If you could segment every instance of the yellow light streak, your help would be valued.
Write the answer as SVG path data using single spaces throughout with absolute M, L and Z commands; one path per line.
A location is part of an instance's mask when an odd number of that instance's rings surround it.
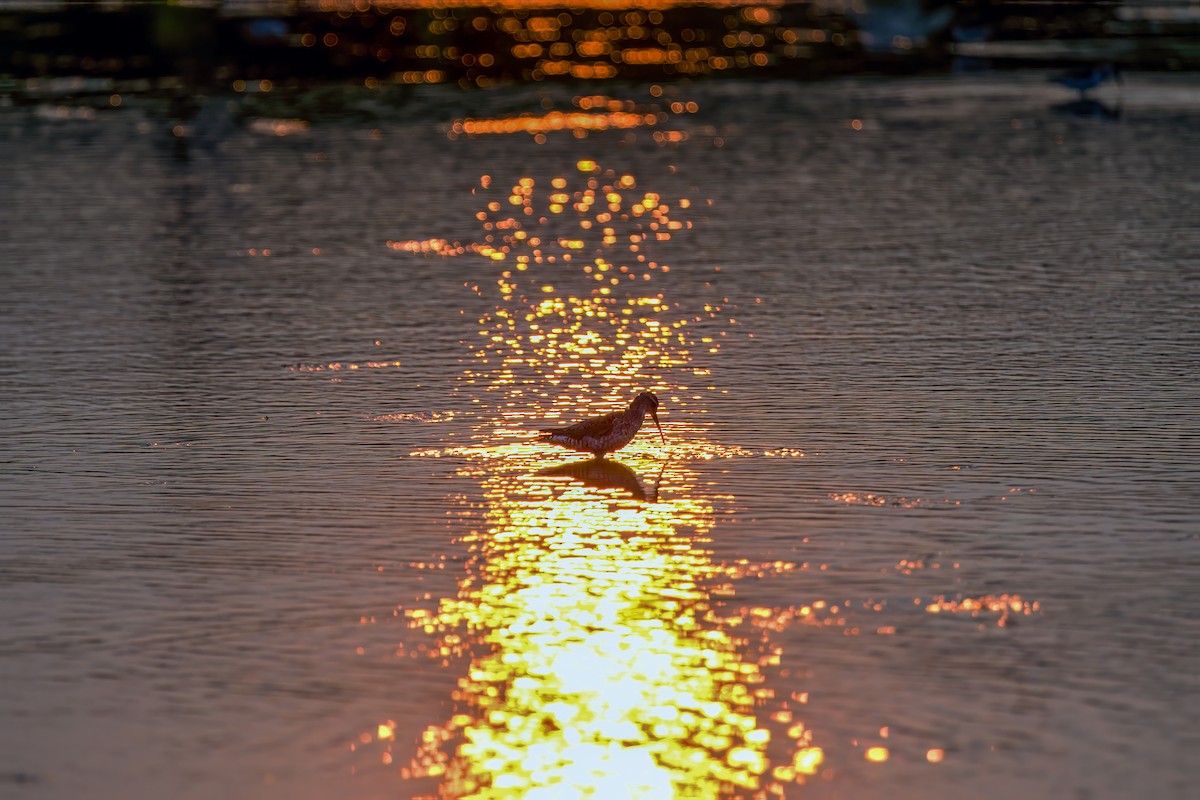
M 541 181 L 525 176 L 508 186 L 489 178 L 496 200 L 486 199 L 478 219 L 516 266 L 471 287 L 495 304 L 480 317 L 474 363 L 462 376 L 480 395 L 481 419 L 469 444 L 412 454 L 463 459 L 460 474 L 478 478 L 484 502 L 477 530 L 465 538 L 471 557 L 456 596 L 442 598 L 435 608 L 406 609 L 409 625 L 436 638 L 430 657 L 465 660 L 450 719 L 428 728 L 405 775 L 441 779 L 440 796 L 462 798 L 719 798 L 751 793 L 813 775 L 824 757 L 807 729 L 801 737 L 784 736 L 781 720 L 793 720 L 786 700 L 775 701 L 764 672 L 780 664 L 778 651 L 757 652 L 739 630 L 771 631 L 785 619 L 769 608 L 717 613 L 717 596 L 728 606 L 736 579 L 791 570 L 794 564 L 717 563 L 705 542 L 726 498 L 706 490 L 688 461 L 749 454 L 708 440 L 692 404 L 703 396 L 686 387 L 696 373 L 687 325 L 695 319 L 650 287 L 668 265 L 637 260 L 649 222 L 686 230 L 682 203 L 590 161 L 579 161 L 578 172 Z M 610 410 L 628 402 L 640 387 L 659 390 L 668 444 L 644 435 L 606 462 L 568 462 L 533 439 L 531 413 L 548 425 Z M 551 205 L 602 225 L 566 238 L 535 222 Z M 550 260 L 570 252 L 595 253 L 568 266 Z M 577 200 L 586 196 L 604 201 L 603 212 Z M 595 276 L 620 276 L 601 285 Z

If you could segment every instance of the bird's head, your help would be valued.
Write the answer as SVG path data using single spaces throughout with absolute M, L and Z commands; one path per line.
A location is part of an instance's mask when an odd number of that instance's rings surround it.
M 657 397 L 651 391 L 641 391 L 634 400 L 634 404 L 647 410 L 653 409 L 657 409 L 659 402 Z

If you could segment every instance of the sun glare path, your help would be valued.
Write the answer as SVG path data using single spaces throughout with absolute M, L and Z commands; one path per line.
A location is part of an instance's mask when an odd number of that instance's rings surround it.
M 710 587 L 744 570 L 715 564 L 701 542 L 713 519 L 712 500 L 696 496 L 694 474 L 680 468 L 672 477 L 672 499 L 646 503 L 610 486 L 591 486 L 540 474 L 494 473 L 484 481 L 486 528 L 469 539 L 473 560 L 457 597 L 443 600 L 432 616 L 418 613 L 412 621 L 446 641 L 470 649 L 470 664 L 456 694 L 456 712 L 448 723 L 434 727 L 410 767 L 413 777 L 445 774 L 449 796 L 464 797 L 701 797 L 725 797 L 727 788 L 758 789 L 769 766 L 765 752 L 772 733 L 759 719 L 756 705 L 770 699 L 761 689 L 764 668 L 773 658 L 749 659 L 729 620 L 715 610 Z M 452 757 L 443 748 L 448 741 L 456 748 Z
M 574 169 L 550 178 L 519 177 L 509 183 L 485 174 L 478 183 L 480 242 L 461 243 L 438 239 L 389 242 L 391 249 L 419 255 L 468 255 L 484 260 L 477 277 L 464 283 L 480 303 L 470 365 L 460 375 L 458 391 L 468 396 L 476 412 L 469 443 L 415 451 L 412 457 L 453 457 L 457 474 L 479 480 L 483 510 L 464 500 L 469 558 L 455 595 L 404 611 L 409 627 L 434 641 L 418 649 L 444 666 L 463 666 L 448 718 L 425 728 L 413 757 L 400 761 L 403 779 L 435 783 L 442 798 L 767 798 L 823 772 L 826 748 L 795 712 L 808 701 L 808 690 L 776 697 L 771 679 L 783 657 L 773 638 L 792 625 L 832 629 L 846 636 L 895 636 L 895 625 L 861 626 L 849 617 L 850 600 L 768 608 L 737 604 L 737 580 L 828 567 L 824 564 L 718 562 L 708 544 L 715 521 L 736 507 L 734 498 L 714 493 L 692 465 L 707 459 L 746 457 L 802 458 L 806 452 L 792 448 L 756 452 L 711 441 L 703 418 L 707 397 L 716 391 L 706 361 L 721 350 L 718 335 L 732 319 L 728 298 L 715 298 L 689 310 L 669 297 L 670 269 L 655 248 L 692 228 L 693 200 L 643 186 L 635 176 L 580 159 Z M 552 451 L 533 437 L 537 426 L 561 424 L 621 408 L 642 388 L 659 393 L 668 441 L 642 435 L 614 458 L 596 461 Z M 1002 628 L 1012 614 L 1034 614 L 1040 608 L 1012 594 L 963 599 L 926 601 L 927 614 L 996 615 Z M 929 500 L 841 492 L 829 496 L 839 504 L 920 507 Z M 392 721 L 379 723 L 384 764 L 393 764 Z M 891 751 L 877 746 L 866 757 L 882 764 Z M 866 601 L 862 610 L 882 612 L 887 602 Z
M 691 201 L 640 185 L 636 177 L 581 159 L 569 173 L 540 180 L 525 176 L 507 184 L 485 175 L 478 188 L 482 241 L 464 244 L 437 240 L 391 243 L 392 249 L 431 255 L 470 254 L 486 259 L 493 278 L 466 285 L 490 307 L 479 316 L 473 364 L 460 377 L 480 411 L 471 444 L 414 452 L 414 456 L 457 456 L 461 474 L 480 479 L 485 508 L 467 542 L 472 556 L 456 597 L 409 612 L 409 625 L 437 639 L 431 653 L 468 662 L 449 719 L 426 730 L 418 753 L 404 769 L 409 778 L 441 779 L 441 796 L 490 798 L 581 797 L 744 797 L 816 774 L 824 758 L 811 733 L 792 719 L 791 698 L 775 698 L 765 679 L 781 658 L 760 615 L 734 606 L 733 580 L 793 570 L 790 562 L 718 564 L 704 543 L 725 498 L 704 489 L 690 461 L 753 454 L 706 440 L 702 415 L 708 372 L 692 360 L 699 343 L 693 329 L 725 312 L 723 297 L 685 311 L 654 286 L 672 269 L 653 255 L 655 245 L 691 228 Z M 667 424 L 668 443 L 644 436 L 605 462 L 576 461 L 531 440 L 535 423 L 557 424 L 620 407 L 642 388 L 651 388 L 681 421 Z M 584 104 L 608 107 L 610 100 L 597 96 Z M 801 451 L 778 451 L 776 457 L 802 457 Z

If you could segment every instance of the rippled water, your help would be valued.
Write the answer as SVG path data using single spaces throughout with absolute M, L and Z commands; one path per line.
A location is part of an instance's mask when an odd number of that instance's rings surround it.
M 0 584 L 0 795 L 19 797 L 754 797 L 1187 797 L 1194 791 L 1197 699 L 1200 219 L 1200 96 L 1191 80 L 1136 76 L 1105 106 L 1072 106 L 1038 75 L 796 84 L 722 81 L 666 87 L 618 85 L 583 104 L 564 86 L 462 95 L 433 87 L 396 106 L 361 100 L 355 119 L 244 119 L 220 97 L 183 122 L 142 101 L 102 114 L 53 107 L 3 110 L 0 335 L 2 398 Z M 647 430 L 609 466 L 565 465 L 576 457 L 533 441 L 534 429 L 620 408 L 644 387 L 658 392 L 667 445 Z M 467 137 L 467 118 L 504 131 Z

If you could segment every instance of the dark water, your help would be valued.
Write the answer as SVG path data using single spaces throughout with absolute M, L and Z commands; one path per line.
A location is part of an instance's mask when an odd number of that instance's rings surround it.
M 245 120 L 220 97 L 180 121 L 147 99 L 101 114 L 51 106 L 1 111 L 0 502 L 0 797 L 419 797 L 660 797 L 1185 798 L 1195 792 L 1200 464 L 1200 93 L 1192 79 L 1132 76 L 1121 94 L 1082 108 L 1037 76 L 787 83 L 717 81 L 665 89 L 620 84 L 583 103 L 565 86 L 463 94 L 432 86 L 397 107 L 361 97 L 353 119 Z M 616 409 L 644 387 L 658 392 L 667 444 L 646 429 L 611 468 L 551 468 L 574 458 L 531 441 L 533 428 Z M 527 133 L 456 135 L 452 123 L 520 116 Z

